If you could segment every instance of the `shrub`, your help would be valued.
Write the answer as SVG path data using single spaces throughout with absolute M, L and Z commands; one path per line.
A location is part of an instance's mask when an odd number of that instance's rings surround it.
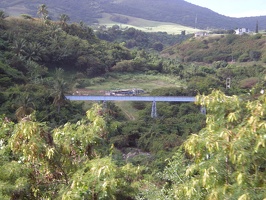
M 128 147 L 129 146 L 128 137 L 129 136 L 123 135 L 119 135 L 115 136 L 111 138 L 110 137 L 110 142 L 112 145 L 113 143 L 115 147 L 118 148 Z
M 228 45 L 233 43 L 238 37 L 239 36 L 232 34 L 228 34 L 230 35 L 227 35 L 225 39 L 226 39 L 226 42 Z
M 251 37 L 254 39 L 261 39 L 262 35 L 262 34 L 259 33 L 254 35 Z
M 250 59 L 252 59 L 254 61 L 258 61 L 261 57 L 261 52 L 259 51 L 250 51 L 249 54 Z
M 225 61 L 217 61 L 213 63 L 213 67 L 217 69 L 222 68 L 224 68 L 229 64 Z
M 127 24 L 129 20 L 128 18 L 123 16 L 114 15 L 109 18 L 112 20 L 112 21 L 122 23 Z
M 116 65 L 111 68 L 112 71 L 121 72 L 133 72 L 135 67 L 134 66 L 134 61 L 132 60 L 122 60 L 124 61 L 117 62 Z
M 131 103 L 133 107 L 134 108 L 138 110 L 142 110 L 146 108 L 146 104 L 143 102 L 139 102 L 135 101 Z
M 263 63 L 266 63 L 266 54 L 263 54 L 261 59 Z
M 255 85 L 258 83 L 259 79 L 256 77 L 253 77 L 245 79 L 240 82 L 240 86 L 241 88 L 250 89 Z
M 77 81 L 76 88 L 84 88 L 92 85 L 92 81 L 89 79 L 80 79 L 78 80 Z
M 163 49 L 163 44 L 160 42 L 155 42 L 152 47 L 154 50 L 158 51 L 162 51 Z
M 245 53 L 241 55 L 238 59 L 239 62 L 247 62 L 250 58 L 248 53 Z
M 33 19 L 32 16 L 31 16 L 27 14 L 21 14 L 21 17 L 25 19 Z

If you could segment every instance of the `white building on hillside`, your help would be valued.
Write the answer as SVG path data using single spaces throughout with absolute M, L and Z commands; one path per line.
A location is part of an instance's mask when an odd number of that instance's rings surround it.
M 237 35 L 241 35 L 245 33 L 247 34 L 250 33 L 249 29 L 247 28 L 239 28 L 235 30 L 235 32 Z
M 195 35 L 195 37 L 203 37 L 208 36 L 208 32 L 196 32 Z

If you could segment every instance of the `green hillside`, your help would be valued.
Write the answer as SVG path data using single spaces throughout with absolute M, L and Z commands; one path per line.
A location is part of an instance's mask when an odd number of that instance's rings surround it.
M 44 2 L 39 0 L 33 1 L 20 0 L 16 1 L 2 0 L 0 3 L 0 9 L 1 9 L 12 15 L 28 14 L 36 18 L 37 14 L 36 9 L 42 4 L 46 4 L 50 11 L 49 15 L 53 20 L 57 20 L 61 14 L 67 14 L 73 22 L 77 22 L 81 21 L 91 25 L 98 22 L 98 19 L 102 17 L 106 13 L 111 15 L 115 13 L 122 15 L 139 18 L 152 21 L 156 21 L 177 24 L 188 27 L 196 27 L 200 29 L 233 29 L 246 27 L 253 31 L 255 30 L 256 24 L 258 21 L 260 30 L 265 30 L 266 28 L 265 22 L 266 18 L 265 16 L 238 18 L 227 17 L 214 12 L 206 8 L 194 5 L 183 0 L 168 0 L 166 4 L 164 0 L 133 0 L 135 1 L 127 0 L 123 1 L 107 0 L 81 0 L 77 2 L 70 0 L 47 0 Z M 195 24 L 196 15 L 197 17 L 197 23 Z
M 264 63 L 266 62 L 265 53 L 265 35 L 261 34 L 248 35 L 246 34 L 242 35 L 228 34 L 210 34 L 205 37 L 193 38 L 181 44 L 178 44 L 163 51 L 162 54 L 169 55 L 173 57 L 177 57 L 182 60 L 190 62 L 199 62 L 212 63 L 216 61 L 225 61 L 229 62 L 234 61 L 244 62 L 251 61 L 260 61 Z

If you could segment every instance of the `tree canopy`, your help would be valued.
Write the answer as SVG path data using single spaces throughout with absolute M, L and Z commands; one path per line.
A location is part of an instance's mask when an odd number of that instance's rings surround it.
M 236 96 L 227 96 L 219 91 L 214 91 L 208 96 L 201 95 L 197 97 L 197 103 L 207 108 L 206 125 L 198 134 L 192 134 L 182 145 L 165 170 L 162 176 L 168 183 L 165 187 L 167 191 L 166 196 L 175 199 L 237 199 L 241 200 L 246 199 L 264 199 L 266 195 L 265 191 L 266 183 L 265 175 L 266 165 L 265 155 L 266 149 L 265 143 L 266 139 L 265 134 L 266 124 L 265 120 L 266 98 L 265 94 L 255 101 L 244 101 Z

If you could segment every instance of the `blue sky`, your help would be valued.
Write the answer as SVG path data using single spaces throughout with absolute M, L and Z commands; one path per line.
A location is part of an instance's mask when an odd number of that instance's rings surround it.
M 197 5 L 208 8 L 218 13 L 226 16 L 235 17 L 244 17 L 257 16 L 261 16 L 265 15 L 266 17 L 266 1 L 264 0 L 184 0 L 191 3 Z

